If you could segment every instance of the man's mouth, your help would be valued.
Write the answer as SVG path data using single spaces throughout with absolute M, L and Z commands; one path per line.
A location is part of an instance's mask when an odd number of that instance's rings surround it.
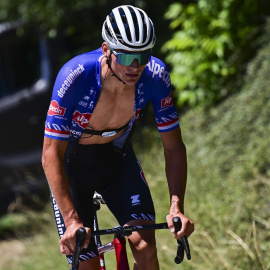
M 126 73 L 127 78 L 128 77 L 130 77 L 134 78 L 138 76 L 138 73 Z

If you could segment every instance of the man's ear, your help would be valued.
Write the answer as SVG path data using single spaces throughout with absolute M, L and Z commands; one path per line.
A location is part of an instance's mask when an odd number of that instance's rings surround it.
M 107 43 L 105 42 L 103 42 L 102 45 L 102 52 L 104 56 L 108 59 L 109 59 L 110 53 L 110 49 Z

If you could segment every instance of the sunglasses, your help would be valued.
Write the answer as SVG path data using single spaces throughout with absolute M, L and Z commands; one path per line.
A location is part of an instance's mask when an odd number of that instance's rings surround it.
M 117 63 L 118 63 L 125 66 L 129 66 L 134 62 L 132 61 L 137 60 L 139 64 L 140 65 L 144 65 L 148 63 L 150 61 L 152 53 L 152 50 L 148 50 L 142 53 L 128 53 L 116 52 L 114 49 L 110 48 L 112 52 L 116 57 L 116 59 Z

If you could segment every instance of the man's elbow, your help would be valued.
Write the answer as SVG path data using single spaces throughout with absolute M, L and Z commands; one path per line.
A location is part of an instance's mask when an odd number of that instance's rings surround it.
M 48 151 L 45 149 L 43 149 L 41 162 L 42 164 L 43 169 L 45 172 L 48 167 L 48 159 L 49 161 L 48 156 Z
M 48 145 L 44 144 L 43 148 L 41 161 L 42 163 L 43 170 L 46 172 L 46 170 L 51 166 L 49 165 L 55 162 L 54 158 L 57 156 L 54 154 L 54 150 L 52 146 L 50 145 Z
M 187 152 L 187 150 L 185 145 L 182 141 L 179 146 L 179 151 L 183 153 L 185 156 Z

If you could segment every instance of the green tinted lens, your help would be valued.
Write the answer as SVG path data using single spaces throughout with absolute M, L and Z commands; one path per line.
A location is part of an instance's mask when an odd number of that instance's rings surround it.
M 143 65 L 147 64 L 150 60 L 151 56 L 151 51 L 148 52 L 136 54 L 117 53 L 115 54 L 117 58 L 117 62 L 122 65 L 129 66 L 133 63 L 134 60 L 138 60 L 139 64 L 139 65 Z

